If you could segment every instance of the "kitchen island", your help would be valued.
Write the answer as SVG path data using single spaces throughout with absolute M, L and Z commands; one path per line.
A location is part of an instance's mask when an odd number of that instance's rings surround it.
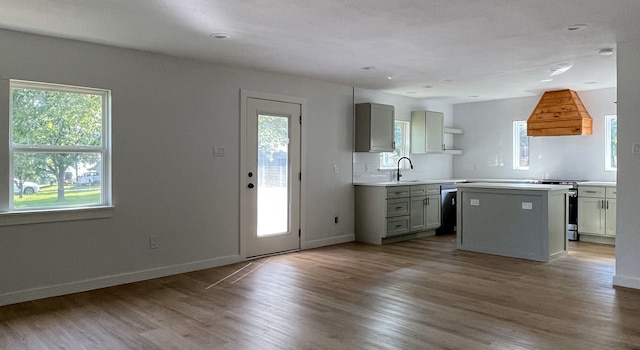
M 457 195 L 458 202 L 457 223 L 457 249 L 526 259 L 547 262 L 567 255 L 568 191 L 572 186 L 519 183 L 459 183 Z

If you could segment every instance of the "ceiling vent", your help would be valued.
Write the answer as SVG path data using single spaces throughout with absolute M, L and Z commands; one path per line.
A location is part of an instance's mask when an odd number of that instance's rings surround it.
M 565 89 L 566 90 L 551 91 L 545 92 L 527 121 L 527 136 L 549 136 L 572 135 L 592 135 L 592 119 L 580 99 L 577 93 L 573 90 Z

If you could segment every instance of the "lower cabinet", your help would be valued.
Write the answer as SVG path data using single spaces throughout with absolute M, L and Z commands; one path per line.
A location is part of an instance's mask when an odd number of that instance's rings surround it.
M 578 232 L 581 236 L 580 240 L 590 241 L 591 237 L 607 238 L 614 239 L 616 232 L 616 187 L 586 186 L 578 186 Z M 597 241 L 603 243 L 608 243 L 605 241 Z
M 360 185 L 356 186 L 355 217 L 356 240 L 369 243 L 380 244 L 391 238 L 395 240 L 409 239 L 440 227 L 441 222 L 440 203 L 440 185 L 422 185 L 392 186 L 374 186 Z

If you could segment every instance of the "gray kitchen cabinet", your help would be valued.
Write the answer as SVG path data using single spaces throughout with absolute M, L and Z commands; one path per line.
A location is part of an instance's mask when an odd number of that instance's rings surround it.
M 414 154 L 429 153 L 443 153 L 444 151 L 443 141 L 444 127 L 444 116 L 442 112 L 424 111 L 411 111 L 410 153 Z
M 395 118 L 394 106 L 371 103 L 361 103 L 356 105 L 355 146 L 355 152 L 394 152 L 394 122 Z
M 438 229 L 441 225 L 441 198 L 439 194 L 437 195 L 431 195 L 427 197 L 427 202 L 425 208 L 427 213 L 426 216 L 427 218 L 426 229 L 430 230 L 431 229 Z
M 594 186 L 584 186 L 578 185 L 578 232 L 581 236 L 581 240 L 589 240 L 589 238 L 582 235 L 591 236 L 609 237 L 611 238 L 615 237 L 616 231 L 616 187 Z
M 439 185 L 432 185 L 421 184 L 417 185 L 385 186 L 356 185 L 356 200 L 355 217 L 356 241 L 380 244 L 436 234 L 434 230 L 440 226 L 440 202 Z

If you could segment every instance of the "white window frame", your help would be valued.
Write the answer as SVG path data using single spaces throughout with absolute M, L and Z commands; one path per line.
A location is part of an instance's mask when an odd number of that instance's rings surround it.
M 410 121 L 395 120 L 394 123 L 394 140 L 395 152 L 381 152 L 379 156 L 379 169 L 384 170 L 393 169 L 397 169 L 397 163 L 400 157 L 409 157 L 410 149 Z M 401 169 L 409 169 L 409 163 L 405 159 L 401 164 Z M 395 138 L 396 133 L 395 132 L 396 128 L 400 128 L 400 139 Z M 393 160 L 391 165 L 388 162 L 389 160 Z M 387 163 L 384 163 L 386 159 Z
M 530 139 L 527 135 L 527 145 L 529 148 L 529 153 L 528 161 L 529 165 L 525 166 L 520 165 L 521 142 L 520 135 L 520 131 L 522 127 L 526 130 L 527 126 L 527 121 L 513 121 L 513 137 L 512 141 L 513 149 L 513 170 L 517 170 L 524 171 L 530 169 L 531 153 L 530 144 Z
M 611 150 L 612 136 L 611 125 L 614 120 L 617 126 L 617 115 L 605 115 L 605 148 L 604 146 L 605 152 L 605 171 L 613 171 L 613 172 L 617 171 L 617 154 L 615 160 L 616 166 L 612 166 L 613 161 L 612 158 L 612 148 Z
M 8 103 L 9 111 L 8 125 L 0 126 L 0 136 L 6 135 L 7 143 L 0 148 L 7 147 L 8 154 L 6 170 L 0 170 L 0 177 L 9 179 L 7 189 L 0 191 L 0 226 L 89 219 L 111 217 L 112 213 L 111 168 L 111 90 L 19 80 L 9 80 L 8 86 L 9 94 L 9 101 L 0 101 L 0 104 Z M 93 94 L 102 96 L 102 144 L 98 146 L 58 146 L 18 145 L 12 143 L 13 103 L 13 88 L 39 89 L 44 90 Z M 13 209 L 13 165 L 14 153 L 21 152 L 64 152 L 97 153 L 101 154 L 101 198 L 100 203 L 92 205 L 48 207 L 43 208 Z

